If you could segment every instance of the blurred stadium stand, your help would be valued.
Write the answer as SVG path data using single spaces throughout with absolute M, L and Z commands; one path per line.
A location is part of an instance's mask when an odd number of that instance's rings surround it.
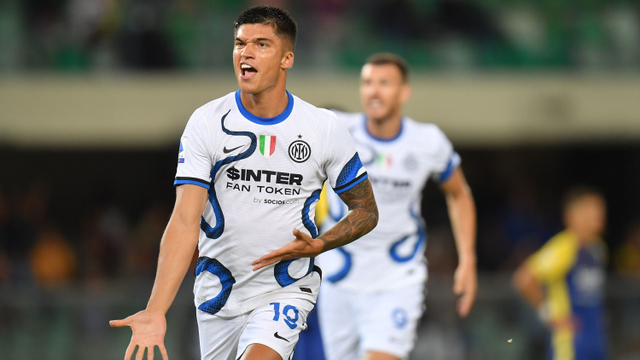
M 406 57 L 413 67 L 413 98 L 407 106 L 406 115 L 442 126 L 459 151 L 479 209 L 478 249 L 481 287 L 478 303 L 470 319 L 461 321 L 454 316 L 451 280 L 456 259 L 444 201 L 434 185 L 427 186 L 422 210 L 429 225 L 430 280 L 426 314 L 412 359 L 452 360 L 541 359 L 545 353 L 545 330 L 510 288 L 510 271 L 560 228 L 560 194 L 574 183 L 592 184 L 602 189 L 608 201 L 610 220 L 605 238 L 611 251 L 607 295 L 611 360 L 640 359 L 640 97 L 640 3 L 629 0 L 402 0 L 282 0 L 270 2 L 289 9 L 301 26 L 295 65 L 291 72 L 289 90 L 312 103 L 358 111 L 358 68 L 372 51 L 394 51 Z M 127 331 L 109 329 L 106 321 L 141 309 L 148 297 L 155 271 L 158 243 L 174 201 L 173 180 L 180 134 L 193 109 L 236 88 L 231 65 L 232 24 L 239 11 L 260 1 L 206 0 L 1 0 L 0 15 L 0 359 L 120 359 L 130 336 Z M 198 349 L 189 275 L 169 315 L 168 350 L 173 359 L 197 359 Z

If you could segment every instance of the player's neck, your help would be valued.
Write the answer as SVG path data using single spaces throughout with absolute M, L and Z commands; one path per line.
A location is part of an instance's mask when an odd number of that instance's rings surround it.
M 580 231 L 580 229 L 568 227 L 567 230 L 575 236 L 581 246 L 587 246 L 594 242 L 598 237 L 598 235 L 593 233 L 584 231 Z
M 368 117 L 366 124 L 368 132 L 373 136 L 380 139 L 393 139 L 398 136 L 401 130 L 401 115 L 398 113 L 386 119 L 378 120 L 374 120 Z
M 277 116 L 284 112 L 288 105 L 288 100 L 284 84 L 277 84 L 256 94 L 247 94 L 241 91 L 240 94 L 240 98 L 245 109 L 252 114 L 262 118 L 272 118 Z

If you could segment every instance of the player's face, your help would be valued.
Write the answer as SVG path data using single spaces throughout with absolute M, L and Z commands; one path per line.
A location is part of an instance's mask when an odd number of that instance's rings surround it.
M 385 64 L 379 65 L 367 64 L 362 68 L 361 77 L 360 90 L 362 105 L 367 117 L 375 121 L 382 121 L 387 119 L 394 115 L 400 113 L 402 105 L 409 99 L 410 91 L 408 84 L 404 83 L 400 69 L 396 66 L 392 64 Z
M 577 201 L 568 211 L 567 217 L 568 225 L 573 228 L 586 238 L 584 240 L 593 240 L 603 234 L 606 222 L 606 205 L 603 199 L 595 195 L 593 196 L 586 196 L 582 199 Z
M 279 37 L 272 26 L 259 24 L 244 24 L 237 29 L 233 54 L 233 60 L 235 73 L 240 89 L 246 94 L 257 94 L 273 86 L 279 80 L 285 78 L 285 70 L 293 66 L 293 55 L 288 41 Z

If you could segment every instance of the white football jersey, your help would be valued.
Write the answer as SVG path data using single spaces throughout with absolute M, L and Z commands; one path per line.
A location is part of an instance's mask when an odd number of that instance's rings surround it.
M 320 283 L 319 269 L 311 258 L 283 261 L 254 272 L 252 262 L 294 240 L 293 229 L 297 228 L 315 237 L 319 234 L 314 222 L 315 206 L 326 178 L 337 193 L 345 191 L 368 178 L 348 131 L 331 111 L 317 108 L 288 93 L 289 101 L 286 110 L 277 117 L 266 119 L 255 116 L 243 108 L 238 90 L 209 103 L 196 110 L 189 120 L 181 140 L 175 185 L 194 184 L 208 189 L 209 198 L 202 217 L 194 291 L 196 307 L 203 311 L 221 316 L 234 316 L 253 310 L 266 300 L 291 298 L 293 292 L 297 298 L 307 298 L 315 303 Z
M 434 124 L 419 123 L 409 118 L 403 118 L 400 132 L 395 139 L 379 139 L 370 134 L 366 127 L 365 114 L 336 112 L 340 120 L 349 128 L 362 162 L 367 168 L 379 211 L 379 222 L 373 230 L 358 241 L 323 254 L 318 258 L 325 274 L 325 279 L 344 289 L 373 292 L 409 286 L 426 280 L 427 273 L 424 255 L 426 243 L 426 231 L 420 208 L 423 188 L 430 177 L 442 182 L 447 180 L 460 163 L 460 158 L 443 132 Z M 347 208 L 337 195 L 329 189 L 328 193 L 329 215 L 322 225 L 322 229 L 328 229 L 346 214 Z

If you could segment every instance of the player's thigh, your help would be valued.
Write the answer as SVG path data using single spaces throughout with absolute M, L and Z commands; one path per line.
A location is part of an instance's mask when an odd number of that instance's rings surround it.
M 248 346 L 239 360 L 282 360 L 281 355 L 273 349 L 265 345 L 255 343 Z
M 363 355 L 369 352 L 378 352 L 391 355 L 400 359 L 407 359 L 415 343 L 417 327 L 424 310 L 424 284 L 419 284 L 399 289 L 368 295 L 361 294 L 359 298 L 359 320 L 358 327 L 361 338 L 360 351 Z
M 222 318 L 196 309 L 199 334 L 201 355 L 201 360 L 235 360 L 237 353 L 237 346 L 245 323 L 249 315 L 242 315 L 231 318 Z
M 341 360 L 356 359 L 358 355 L 358 349 L 359 339 L 357 323 L 357 314 L 354 310 L 352 303 L 354 298 L 353 294 L 346 292 L 335 286 L 328 283 L 323 283 L 318 300 L 318 315 L 323 344 L 327 360 Z
M 258 308 L 250 313 L 247 323 L 241 334 L 238 346 L 238 359 L 246 351 L 248 356 L 255 353 L 270 353 L 261 346 L 248 348 L 253 344 L 260 344 L 273 350 L 284 360 L 289 360 L 291 357 L 298 341 L 300 332 L 306 329 L 306 321 L 308 314 L 314 309 L 314 304 L 307 300 L 299 299 L 289 299 L 287 300 L 277 300 Z M 255 359 L 252 357 L 246 359 Z

